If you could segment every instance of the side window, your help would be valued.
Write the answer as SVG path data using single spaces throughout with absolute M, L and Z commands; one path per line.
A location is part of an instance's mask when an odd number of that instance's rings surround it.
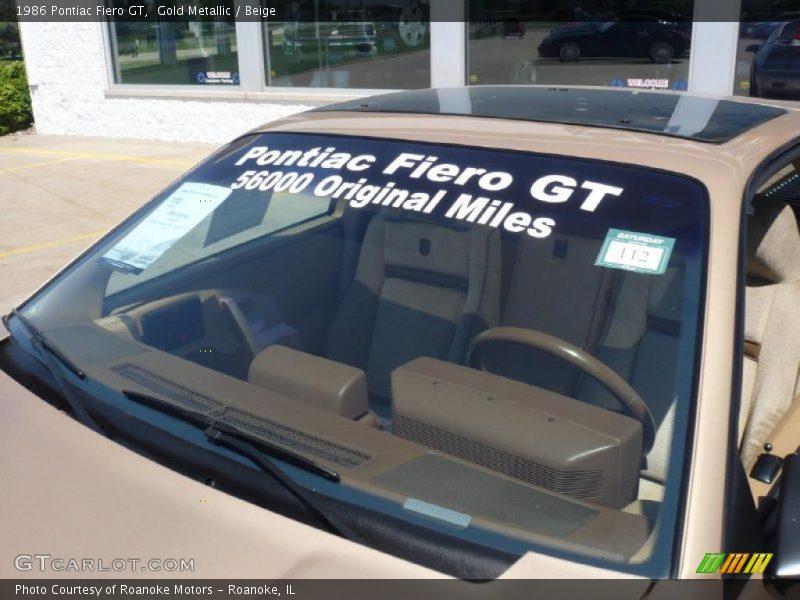
M 744 326 L 741 398 L 737 427 L 740 454 L 745 473 L 749 475 L 754 471 L 764 473 L 772 459 L 758 458 L 765 454 L 765 445 L 770 444 L 772 455 L 783 456 L 794 451 L 800 438 L 800 405 L 797 401 L 800 366 L 800 321 L 797 317 L 800 300 L 800 236 L 797 217 L 800 210 L 800 161 L 794 160 L 777 169 L 755 192 L 746 226 L 746 264 Z M 762 475 L 748 479 L 754 499 L 765 496 L 775 479 Z

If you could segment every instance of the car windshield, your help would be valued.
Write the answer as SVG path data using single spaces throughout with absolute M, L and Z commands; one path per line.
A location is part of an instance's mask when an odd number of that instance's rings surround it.
M 121 391 L 136 392 L 238 431 L 250 440 L 279 446 L 338 473 L 339 482 L 297 477 L 301 485 L 430 531 L 517 555 L 534 551 L 651 576 L 670 574 L 698 366 L 708 217 L 707 191 L 698 181 L 677 174 L 623 164 L 524 152 L 349 136 L 269 133 L 248 135 L 227 146 L 173 184 L 88 251 L 19 310 L 94 383 L 84 393 L 121 402 Z M 183 435 L 180 426 L 151 409 L 139 417 L 175 435 Z

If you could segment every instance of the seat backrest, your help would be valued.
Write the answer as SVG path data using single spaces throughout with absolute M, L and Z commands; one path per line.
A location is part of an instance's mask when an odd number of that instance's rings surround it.
M 365 233 L 354 278 L 337 310 L 327 336 L 325 351 L 327 357 L 366 370 L 369 393 L 386 398 L 390 395 L 390 374 L 393 369 L 417 357 L 426 356 L 460 363 L 465 359 L 468 343 L 481 330 L 498 324 L 500 291 L 500 238 L 496 230 L 488 228 L 446 227 L 394 212 L 385 211 L 372 218 Z
M 647 456 L 643 471 L 647 476 L 659 481 L 665 479 L 674 415 L 677 348 L 682 319 L 683 265 L 673 263 L 663 275 L 640 274 L 595 266 L 602 242 L 573 235 L 555 234 L 547 240 L 521 241 L 502 324 L 541 330 L 576 344 L 594 355 L 628 381 L 647 403 L 656 425 L 655 443 Z M 502 374 L 612 410 L 620 410 L 620 403 L 596 381 L 563 362 L 540 352 L 498 349 L 495 357 Z
M 662 483 L 666 478 L 670 446 L 672 441 L 676 395 L 676 382 L 679 352 L 678 347 L 683 319 L 682 299 L 683 295 L 684 265 L 679 263 L 671 265 L 663 275 L 625 273 L 620 292 L 616 300 L 610 325 L 596 352 L 596 356 L 623 377 L 641 396 L 647 405 L 656 427 L 654 443 L 645 458 L 641 473 L 651 479 Z M 584 377 L 581 381 L 576 397 L 596 405 L 618 410 L 619 403 L 594 380 Z
M 766 198 L 758 198 L 754 203 L 754 213 L 748 220 L 747 241 L 748 256 L 745 307 L 745 349 L 742 392 L 739 420 L 739 436 L 742 461 L 748 471 L 781 418 L 792 403 L 797 393 L 798 373 L 800 366 L 800 264 L 800 237 L 796 218 L 791 208 L 783 202 Z
M 619 272 L 593 266 L 602 243 L 596 240 L 560 233 L 543 240 L 521 239 L 518 244 L 515 264 L 507 295 L 507 300 L 502 320 L 503 325 L 538 330 L 561 338 L 593 353 L 608 324 L 609 311 L 618 290 Z M 540 351 L 498 348 L 493 359 L 503 374 L 557 392 L 571 395 L 579 373 L 566 363 Z M 531 369 L 530 364 L 537 364 L 537 369 Z

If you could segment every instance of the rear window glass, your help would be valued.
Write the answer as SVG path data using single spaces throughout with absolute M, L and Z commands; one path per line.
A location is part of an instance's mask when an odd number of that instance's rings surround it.
M 694 96 L 657 92 L 593 89 L 575 89 L 520 86 L 477 86 L 442 90 L 419 90 L 388 94 L 331 105 L 314 110 L 325 112 L 340 111 L 457 115 L 560 123 L 638 131 L 711 143 L 724 143 L 761 124 L 787 113 L 779 107 Z

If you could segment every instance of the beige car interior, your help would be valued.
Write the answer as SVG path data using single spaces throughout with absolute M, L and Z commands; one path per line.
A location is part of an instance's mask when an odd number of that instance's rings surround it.
M 667 473 L 674 414 L 677 347 L 682 325 L 682 263 L 674 260 L 665 274 L 656 276 L 595 267 L 601 241 L 563 230 L 543 240 L 501 234 L 491 228 L 443 225 L 386 210 L 353 225 L 337 214 L 319 223 L 322 231 L 343 231 L 276 249 L 259 281 L 290 282 L 269 291 L 291 333 L 267 343 L 251 330 L 243 305 L 226 290 L 236 287 L 237 278 L 254 280 L 249 268 L 224 272 L 218 289 L 201 289 L 117 309 L 96 324 L 143 345 L 149 352 L 105 365 L 126 383 L 180 402 L 204 390 L 220 389 L 220 398 L 232 397 L 230 374 L 237 378 L 237 403 L 248 406 L 246 423 L 269 419 L 252 431 L 283 441 L 309 435 L 296 449 L 333 464 L 347 483 L 400 500 L 413 496 L 459 508 L 496 528 L 527 529 L 530 536 L 557 533 L 567 548 L 572 541 L 629 559 L 641 549 L 652 532 Z M 178 307 L 203 321 L 202 334 L 168 343 L 166 322 Z M 554 503 L 548 527 L 531 518 L 528 507 L 534 495 L 537 507 Z M 187 376 L 167 385 L 149 371 L 161 364 Z M 626 534 L 616 537 L 601 532 L 625 522 Z M 571 364 L 562 358 L 565 350 L 587 358 Z M 309 257 L 322 257 L 306 276 Z M 221 410 L 217 403 L 207 402 L 209 412 Z M 274 433 L 274 428 L 289 428 L 291 435 Z M 566 524 L 573 512 L 579 526 Z
M 757 195 L 753 203 L 753 213 L 748 219 L 747 271 L 745 309 L 745 338 L 741 405 L 738 427 L 742 461 L 748 474 L 767 443 L 771 444 L 773 454 L 783 456 L 796 450 L 800 439 L 800 414 L 797 399 L 800 370 L 800 320 L 796 317 L 800 300 L 800 237 L 796 215 L 790 206 L 779 200 Z M 750 483 L 755 498 L 766 495 L 770 486 L 751 478 Z
M 421 355 L 463 363 L 469 342 L 483 328 L 497 325 L 499 317 L 500 265 L 500 238 L 496 231 L 485 228 L 447 228 L 385 211 L 370 220 L 359 257 L 354 280 L 335 314 L 326 338 L 324 353 L 329 358 L 364 369 L 370 393 L 387 399 L 390 395 L 390 375 L 394 369 Z
M 657 401 L 651 411 L 658 417 L 655 439 L 647 456 L 641 481 L 633 481 L 641 463 L 642 431 L 629 417 L 606 411 L 608 431 L 589 405 L 618 409 L 620 403 L 594 379 L 545 353 L 530 355 L 525 348 L 498 349 L 494 369 L 527 386 L 485 410 L 460 406 L 454 394 L 443 396 L 433 382 L 452 384 L 482 396 L 505 378 L 484 379 L 481 387 L 471 369 L 461 366 L 475 333 L 500 324 L 549 333 L 604 357 L 625 378 L 644 389 L 662 389 L 673 376 L 675 365 L 664 365 L 661 354 L 671 355 L 680 329 L 680 290 L 670 283 L 676 278 L 674 269 L 661 280 L 593 267 L 599 243 L 576 236 L 554 236 L 552 240 L 512 242 L 502 249 L 498 234 L 481 229 L 457 230 L 382 214 L 369 221 L 354 281 L 329 330 L 325 350 L 326 357 L 365 370 L 370 397 L 390 398 L 395 434 L 538 485 L 619 508 L 637 500 L 660 500 L 670 434 L 672 393 L 651 394 L 647 402 Z M 561 460 L 538 464 L 535 454 L 542 442 L 533 435 L 508 435 L 508 424 L 530 411 L 532 424 L 539 417 L 539 404 L 551 399 L 547 390 L 560 394 L 563 420 L 573 410 L 576 428 L 588 413 L 594 415 L 597 436 L 616 440 L 605 460 L 606 470 L 597 467 L 601 451 L 584 465 L 579 459 L 587 448 L 565 442 L 563 437 L 550 434 L 551 454 Z M 432 384 L 426 396 L 420 399 L 402 391 L 417 357 L 427 357 L 426 374 Z M 636 305 L 642 292 L 651 299 L 646 309 Z M 504 268 L 511 282 L 503 291 L 500 280 Z M 553 286 L 560 290 L 558 301 L 545 291 Z M 510 255 L 515 249 L 517 254 L 501 265 L 501 254 Z M 532 371 L 530 364 L 546 364 Z
M 280 345 L 273 345 L 260 352 L 251 363 L 248 375 L 248 382 L 277 392 L 291 398 L 302 398 L 304 402 L 319 408 L 374 427 L 378 425 L 376 414 L 369 410 L 366 380 L 364 371 L 339 362 L 316 356 Z

